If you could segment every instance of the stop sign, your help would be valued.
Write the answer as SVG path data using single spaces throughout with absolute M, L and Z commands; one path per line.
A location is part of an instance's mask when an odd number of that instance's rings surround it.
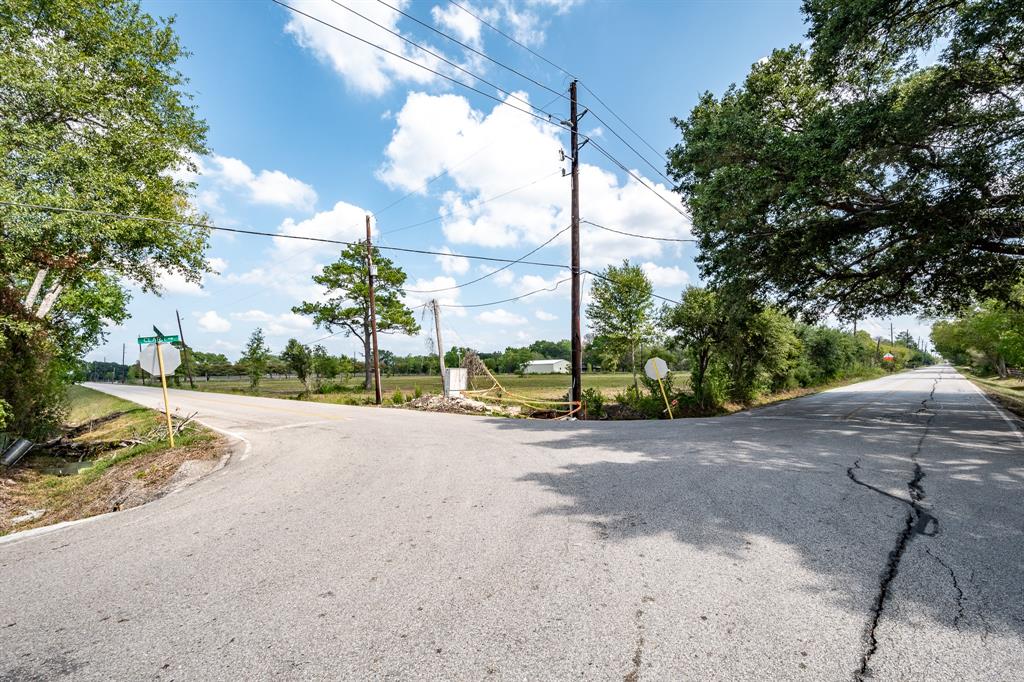
M 148 344 L 143 349 L 140 355 L 139 362 L 141 369 L 155 376 L 160 376 L 159 362 L 157 356 L 157 344 Z M 171 344 L 160 344 L 160 348 L 163 358 L 164 371 L 165 375 L 171 375 L 181 365 L 181 356 L 179 350 Z

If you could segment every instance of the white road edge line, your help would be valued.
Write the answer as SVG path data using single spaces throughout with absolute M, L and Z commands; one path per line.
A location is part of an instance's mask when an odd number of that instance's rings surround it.
M 985 391 L 979 387 L 972 381 L 958 372 L 956 373 L 978 394 L 984 399 L 984 400 L 1007 424 L 1012 432 L 1024 443 L 1024 433 L 1018 427 L 1012 418 L 1008 415 L 1008 411 L 991 399 Z

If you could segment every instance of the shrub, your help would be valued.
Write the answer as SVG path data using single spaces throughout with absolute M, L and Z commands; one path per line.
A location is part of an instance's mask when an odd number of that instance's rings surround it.
M 631 384 L 625 391 L 616 395 L 615 400 L 621 405 L 636 413 L 642 418 L 655 419 L 667 417 L 663 400 L 659 390 L 657 395 L 646 394 Z
M 604 398 L 600 391 L 596 388 L 590 387 L 582 391 L 582 399 L 583 411 L 587 418 L 598 419 L 604 416 Z
M 416 385 L 414 389 L 413 398 L 416 399 L 421 398 L 423 395 L 422 387 L 418 385 Z
M 391 395 L 391 402 L 396 405 L 402 405 L 405 401 L 404 395 L 400 389 L 398 389 Z

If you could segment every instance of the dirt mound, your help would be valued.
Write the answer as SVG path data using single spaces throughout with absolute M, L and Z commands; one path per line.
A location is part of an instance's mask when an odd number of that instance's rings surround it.
M 487 414 L 493 411 L 491 407 L 482 402 L 464 397 L 446 397 L 439 395 L 426 395 L 410 401 L 405 404 L 407 408 L 436 412 L 467 414 Z

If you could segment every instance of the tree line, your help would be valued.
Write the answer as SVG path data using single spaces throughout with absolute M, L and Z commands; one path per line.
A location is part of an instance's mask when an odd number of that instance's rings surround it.
M 977 372 L 995 374 L 1001 378 L 1007 378 L 1011 372 L 1024 368 L 1024 285 L 1018 285 L 1009 301 L 990 299 L 952 319 L 936 322 L 933 326 L 931 338 L 936 350 L 952 363 L 972 366 Z

